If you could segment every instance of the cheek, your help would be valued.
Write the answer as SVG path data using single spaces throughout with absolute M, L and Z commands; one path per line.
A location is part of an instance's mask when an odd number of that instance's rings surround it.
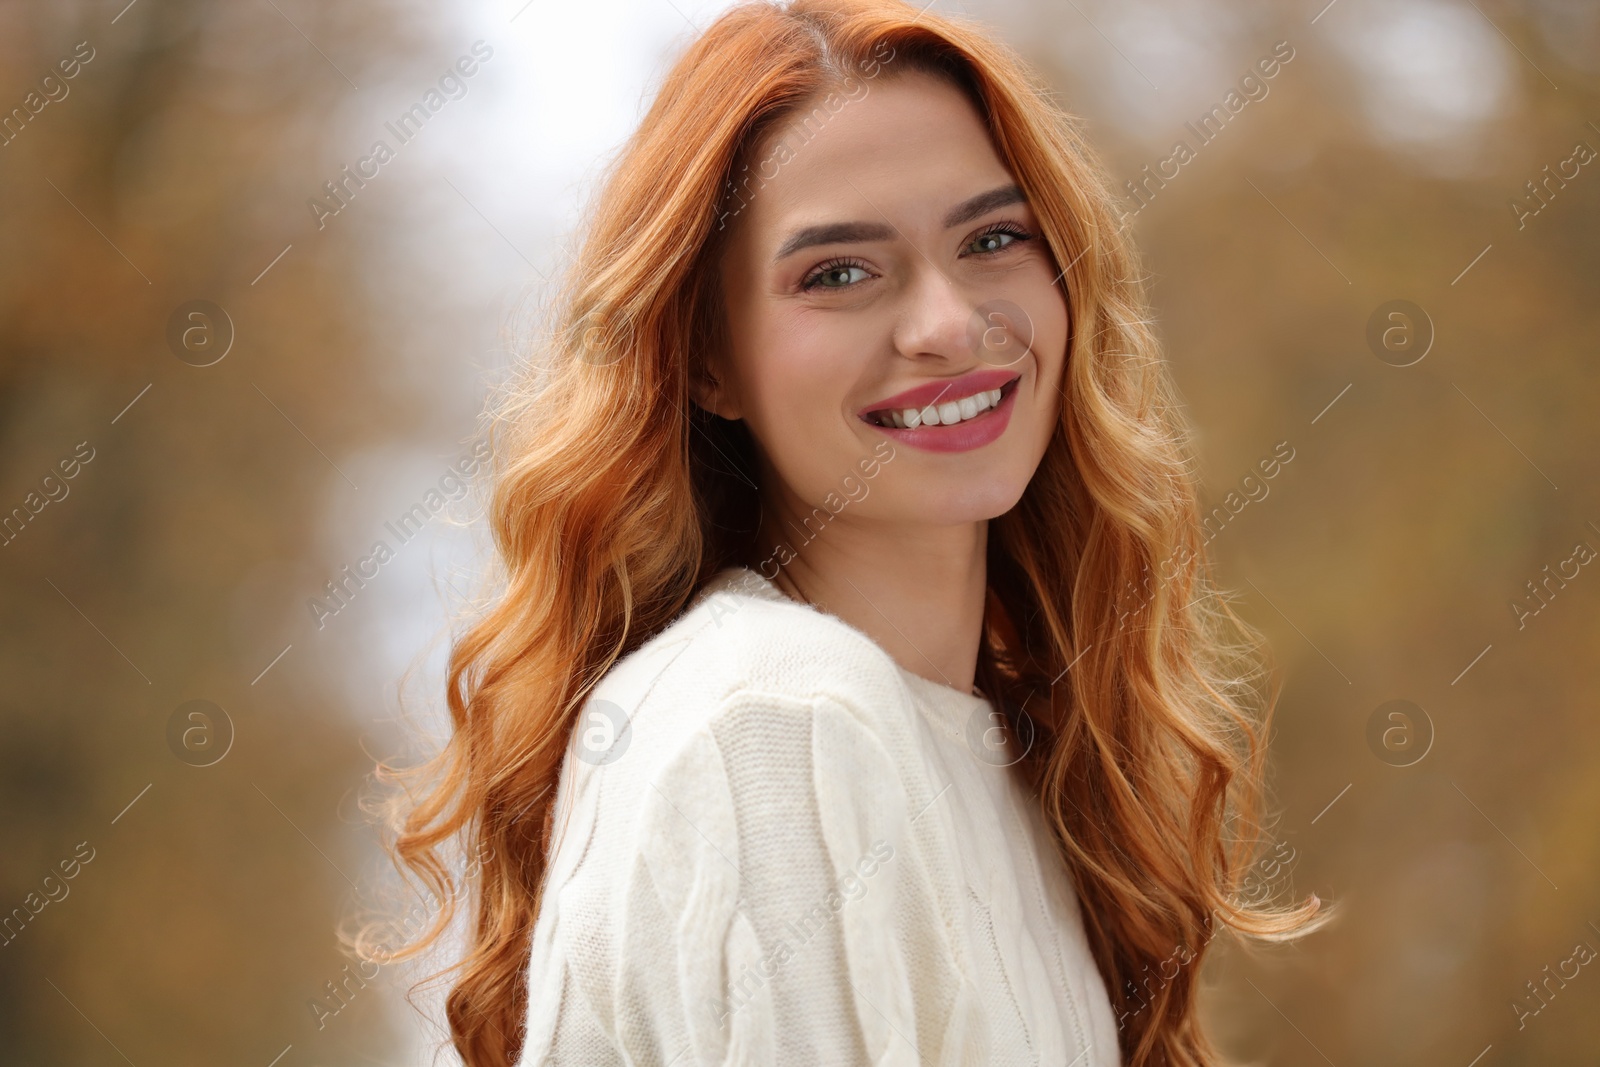
M 1052 391 L 1059 393 L 1066 362 L 1069 336 L 1070 316 L 1063 296 L 1058 295 L 1053 299 L 1046 299 L 1046 325 L 1039 331 L 1046 342 L 1040 353 L 1041 377 L 1050 377 L 1053 386 Z
M 750 427 L 778 469 L 797 491 L 836 486 L 840 477 L 848 474 L 862 449 L 849 424 L 848 389 L 860 376 L 864 341 L 841 316 L 827 316 L 776 315 L 752 329 L 742 364 L 748 399 Z
M 1046 407 L 1061 398 L 1067 355 L 1070 320 L 1065 294 L 1053 286 L 1041 286 L 1037 292 L 1031 294 L 1027 306 L 1034 318 L 1035 338 L 1033 350 L 1037 372 L 1037 394 Z
M 1034 253 L 1027 262 L 1011 273 L 995 291 L 995 295 L 1019 306 L 1028 316 L 1027 328 L 1032 338 L 1031 353 L 1039 393 L 1059 392 L 1062 369 L 1065 363 L 1069 321 L 1067 296 L 1062 283 L 1057 283 L 1058 269 L 1049 255 Z
M 1018 449 L 1017 461 L 1027 468 L 1029 475 L 1043 456 L 1058 426 L 1063 398 L 1070 321 L 1065 295 L 1057 288 L 1042 284 L 1030 294 L 1025 304 L 1034 320 L 1035 333 L 1033 350 L 1035 375 L 1028 420 L 1021 425 L 1026 427 L 1027 446 Z
M 824 325 L 798 316 L 776 315 L 763 322 L 753 331 L 746 361 L 747 377 L 755 403 L 764 420 L 773 425 L 801 425 L 821 418 L 838 409 L 840 398 L 837 391 L 839 342 Z

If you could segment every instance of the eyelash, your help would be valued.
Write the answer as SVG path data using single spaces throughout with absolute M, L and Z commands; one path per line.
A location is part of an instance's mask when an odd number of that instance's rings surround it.
M 1011 222 L 1003 221 L 994 224 L 975 234 L 965 243 L 969 246 L 984 237 L 994 234 L 1007 234 L 1015 239 L 1001 248 L 990 252 L 980 252 L 972 254 L 983 256 L 1000 254 L 1017 243 L 1033 239 L 1033 234 L 1018 224 Z M 843 257 L 822 263 L 808 273 L 801 285 L 802 291 L 810 291 L 819 288 L 819 278 L 832 271 L 844 268 L 869 269 L 867 265 L 852 257 Z M 846 288 L 850 286 L 830 287 L 831 288 Z

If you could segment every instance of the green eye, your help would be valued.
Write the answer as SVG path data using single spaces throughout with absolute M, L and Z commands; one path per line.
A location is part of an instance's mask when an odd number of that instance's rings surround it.
M 1003 231 L 992 231 L 980 235 L 967 247 L 971 250 L 980 253 L 990 253 L 998 251 L 1009 245 L 1013 241 L 1017 239 L 1017 235 Z
M 858 266 L 847 264 L 840 264 L 827 267 L 813 275 L 807 283 L 806 288 L 843 288 L 860 281 L 869 276 L 866 270 Z

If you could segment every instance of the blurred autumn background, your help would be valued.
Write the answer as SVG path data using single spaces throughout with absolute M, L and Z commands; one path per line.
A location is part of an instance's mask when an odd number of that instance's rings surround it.
M 7 1065 L 432 1063 L 444 1035 L 436 1001 L 404 999 L 414 974 L 395 966 L 354 984 L 333 930 L 386 867 L 356 802 L 374 759 L 415 750 L 399 717 L 439 730 L 442 653 L 483 558 L 476 497 L 462 492 L 478 410 L 517 352 L 518 326 L 555 276 L 586 195 L 678 48 L 723 5 L 687 0 L 438 4 L 114 0 L 0 5 L 0 515 L 0 628 L 0 914 L 0 1042 Z M 1345 920 L 1292 950 L 1217 953 L 1205 976 L 1210 1023 L 1230 1054 L 1262 1064 L 1593 1065 L 1600 1060 L 1600 776 L 1600 567 L 1600 363 L 1600 6 L 1588 0 L 936 0 L 934 10 L 980 18 L 1037 65 L 1103 151 L 1145 253 L 1158 324 L 1199 435 L 1221 577 L 1272 642 L 1283 684 L 1275 738 L 1277 888 L 1345 901 Z M 427 117 L 396 135 L 388 127 L 420 102 Z

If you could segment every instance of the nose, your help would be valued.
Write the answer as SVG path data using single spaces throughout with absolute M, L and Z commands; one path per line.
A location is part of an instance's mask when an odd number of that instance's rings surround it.
M 894 344 L 900 355 L 913 360 L 937 359 L 958 367 L 969 364 L 974 355 L 969 334 L 977 304 L 945 275 L 925 260 L 915 269 L 902 297 L 904 303 L 894 329 Z

